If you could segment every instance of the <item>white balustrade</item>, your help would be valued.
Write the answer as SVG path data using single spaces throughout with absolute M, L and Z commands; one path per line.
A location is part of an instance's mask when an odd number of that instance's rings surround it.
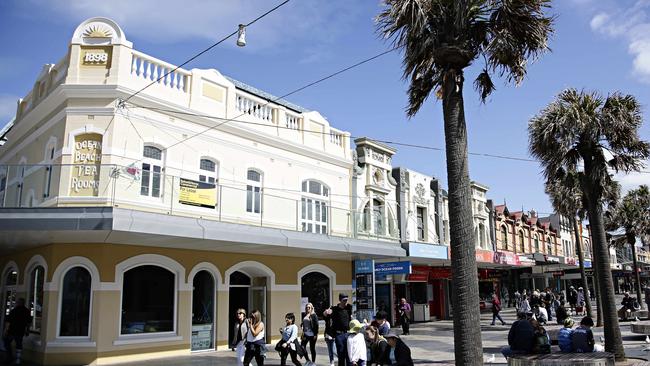
M 247 114 L 259 119 L 267 121 L 272 122 L 273 118 L 273 110 L 274 108 L 262 102 L 259 102 L 253 99 L 241 94 L 236 94 L 236 107 L 237 111 Z
M 182 69 L 176 69 L 176 66 L 154 58 L 137 51 L 132 51 L 131 75 L 144 79 L 175 90 L 186 92 L 186 86 L 188 85 L 191 74 L 189 71 Z
M 331 130 L 330 133 L 330 142 L 335 145 L 338 146 L 342 146 L 343 142 L 343 134 L 340 132 L 333 130 Z
M 289 129 L 296 130 L 300 129 L 300 117 L 298 116 L 287 112 L 286 114 L 285 112 L 285 127 Z

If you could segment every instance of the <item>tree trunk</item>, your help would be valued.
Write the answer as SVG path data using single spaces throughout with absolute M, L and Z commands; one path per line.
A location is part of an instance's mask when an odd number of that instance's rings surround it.
M 590 298 L 589 293 L 589 289 L 584 266 L 584 256 L 582 248 L 582 242 L 577 221 L 574 214 L 571 219 L 573 225 L 573 229 L 576 241 L 576 249 L 578 254 L 579 260 L 579 266 L 582 286 L 584 290 L 586 309 L 588 317 L 593 317 Z
M 639 270 L 637 261 L 636 250 L 635 246 L 636 238 L 634 234 L 626 228 L 626 236 L 628 244 L 631 246 L 632 252 L 633 267 L 635 279 L 636 285 L 635 283 L 635 288 L 637 301 L 642 310 L 644 307 L 641 296 L 641 286 Z
M 592 260 L 593 274 L 594 290 L 596 297 L 596 310 L 597 316 L 596 327 L 603 327 L 603 317 L 602 310 L 601 293 L 599 285 L 599 273 L 597 263 L 597 261 L 595 261 L 594 254 L 593 235 L 592 238 Z
M 623 347 L 615 299 L 612 275 L 602 213 L 602 207 L 596 196 L 591 189 L 588 196 L 589 198 L 588 205 L 589 219 L 591 226 L 592 239 L 594 247 L 593 257 L 598 264 L 599 284 L 604 325 L 605 350 L 614 354 L 616 361 L 621 361 L 625 360 L 625 352 Z M 585 159 L 585 175 L 588 177 L 593 176 L 589 170 L 587 159 Z
M 462 91 L 462 72 L 458 74 L 453 70 L 448 70 L 445 76 L 443 90 L 443 108 L 449 197 L 450 239 L 453 293 L 454 348 L 456 365 L 483 365 L 483 357 L 481 336 L 478 279 L 476 261 L 476 239 L 474 235 L 471 202 L 471 192 L 468 168 L 467 137 Z

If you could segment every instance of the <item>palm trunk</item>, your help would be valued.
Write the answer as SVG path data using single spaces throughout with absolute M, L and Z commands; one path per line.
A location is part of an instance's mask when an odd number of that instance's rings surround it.
M 452 69 L 445 73 L 443 105 L 449 199 L 451 266 L 452 264 L 453 303 L 454 343 L 456 365 L 483 365 L 480 317 L 478 281 L 476 261 L 476 253 L 471 204 L 471 192 L 468 168 L 467 137 L 462 91 L 462 72 L 458 74 Z
M 582 286 L 584 290 L 587 315 L 590 317 L 593 317 L 592 312 L 590 296 L 588 295 L 589 289 L 584 266 L 584 256 L 582 248 L 582 243 L 581 236 L 579 230 L 577 221 L 574 214 L 571 219 L 573 225 L 573 229 L 576 241 L 576 249 L 578 254 L 579 260 L 579 266 Z
M 644 307 L 641 296 L 641 286 L 639 270 L 637 260 L 635 244 L 636 240 L 635 235 L 631 231 L 626 229 L 626 236 L 628 244 L 631 246 L 633 259 L 633 268 L 636 282 L 635 287 L 636 295 L 638 304 L 643 309 Z
M 592 261 L 593 273 L 594 289 L 596 297 L 596 305 L 597 309 L 596 310 L 597 316 L 596 327 L 603 327 L 603 318 L 601 300 L 601 296 L 598 266 L 597 267 L 597 262 L 594 257 L 594 252 L 593 237 L 592 235 Z
M 594 247 L 594 260 L 598 262 L 599 284 L 604 325 L 605 350 L 614 354 L 616 361 L 620 361 L 625 360 L 625 351 L 623 347 L 616 306 L 611 268 L 609 258 L 608 246 L 607 246 L 601 205 L 597 200 L 592 197 L 599 197 L 591 191 L 588 196 L 590 198 L 588 204 L 589 219 L 591 226 L 592 239 Z M 589 165 L 585 159 L 585 176 L 592 176 L 589 171 Z

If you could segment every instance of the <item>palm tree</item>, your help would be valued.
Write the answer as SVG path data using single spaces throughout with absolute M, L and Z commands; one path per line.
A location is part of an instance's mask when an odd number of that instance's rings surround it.
M 611 230 L 615 230 L 619 228 L 625 228 L 625 233 L 626 243 L 631 246 L 632 254 L 633 270 L 635 274 L 637 300 L 641 307 L 644 306 L 641 297 L 641 287 L 639 271 L 636 254 L 636 238 L 646 235 L 650 232 L 650 192 L 647 185 L 642 185 L 637 189 L 629 191 L 622 199 L 611 206 L 605 215 L 605 220 L 607 228 Z
M 638 130 L 643 122 L 639 104 L 633 96 L 615 93 L 605 98 L 596 93 L 579 92 L 573 88 L 560 93 L 555 100 L 537 115 L 530 120 L 529 127 L 530 150 L 533 156 L 540 160 L 547 180 L 566 175 L 566 172 L 583 170 L 579 176 L 579 180 L 589 218 L 594 249 L 592 253 L 600 275 L 599 282 L 601 301 L 603 312 L 606 351 L 613 352 L 617 360 L 625 359 L 614 296 L 614 292 L 603 218 L 603 205 L 607 195 L 606 191 L 613 180 L 608 169 L 627 172 L 639 170 L 642 166 L 642 161 L 650 155 L 650 144 L 639 139 Z
M 584 265 L 584 261 L 583 246 L 576 216 L 580 217 L 580 223 L 584 217 L 584 212 L 582 209 L 583 194 L 579 186 L 578 173 L 574 172 L 570 172 L 561 179 L 551 180 L 547 180 L 545 187 L 546 192 L 550 197 L 554 208 L 557 213 L 569 218 L 572 224 L 573 228 L 576 249 L 578 254 L 582 287 L 587 291 L 589 288 L 587 282 Z M 587 315 L 592 318 L 592 311 L 590 296 L 585 296 Z
M 455 291 L 452 298 L 453 306 L 455 358 L 457 364 L 470 365 L 482 364 L 478 286 L 475 254 L 476 240 L 474 236 L 467 151 L 467 135 L 463 100 L 464 70 L 477 59 L 484 60 L 483 68 L 473 83 L 483 101 L 495 90 L 491 75 L 495 73 L 519 84 L 525 78 L 527 61 L 535 59 L 548 50 L 548 38 L 552 31 L 553 18 L 543 14 L 550 5 L 550 0 L 495 1 L 491 0 L 385 0 L 386 8 L 377 16 L 377 27 L 384 39 L 391 39 L 396 47 L 403 51 L 403 77 L 411 83 L 408 90 L 409 102 L 406 112 L 409 117 L 414 116 L 433 91 L 442 101 L 444 121 L 449 195 L 451 239 L 452 279 Z

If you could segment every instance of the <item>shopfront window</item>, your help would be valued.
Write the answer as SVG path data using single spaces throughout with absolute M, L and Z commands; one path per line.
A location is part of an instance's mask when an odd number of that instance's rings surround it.
M 91 276 L 88 270 L 83 267 L 77 266 L 68 270 L 63 280 L 61 306 L 60 331 L 59 335 L 63 337 L 89 337 L 91 293 Z
M 167 269 L 152 265 L 143 265 L 124 272 L 122 300 L 122 307 L 121 334 L 128 334 L 170 332 L 174 330 L 175 275 Z

